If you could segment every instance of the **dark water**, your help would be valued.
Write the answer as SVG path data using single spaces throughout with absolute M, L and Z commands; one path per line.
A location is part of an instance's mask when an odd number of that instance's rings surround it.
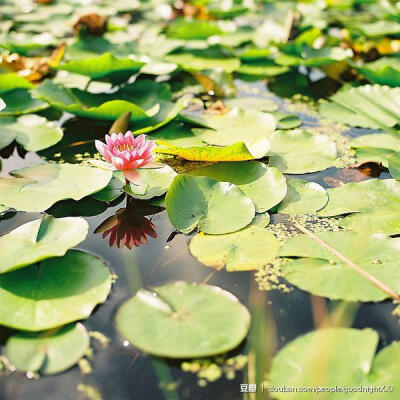
M 289 293 L 259 291 L 252 272 L 237 272 L 215 271 L 200 264 L 189 254 L 188 245 L 190 237 L 177 234 L 171 241 L 167 241 L 173 231 L 165 212 L 154 215 L 152 221 L 156 226 L 159 239 L 150 239 L 148 245 L 133 250 L 110 248 L 107 239 L 102 240 L 101 235 L 92 233 L 98 225 L 124 204 L 120 204 L 97 216 L 86 218 L 90 225 L 89 236 L 78 248 L 89 251 L 103 258 L 118 278 L 106 303 L 98 307 L 93 314 L 84 324 L 88 330 L 100 331 L 112 340 L 107 348 L 103 348 L 93 339 L 94 354 L 90 361 L 93 370 L 91 374 L 83 375 L 77 366 L 56 376 L 29 379 L 22 373 L 2 374 L 0 378 L 0 400 L 79 400 L 87 398 L 75 389 L 81 383 L 95 387 L 101 394 L 103 400 L 175 400 L 180 399 L 201 400 L 234 400 L 243 398 L 240 392 L 240 383 L 248 382 L 260 384 L 274 354 L 283 346 L 297 337 L 315 328 L 318 304 L 325 304 L 323 300 L 296 289 Z M 238 372 L 233 380 L 222 378 L 203 387 L 199 387 L 197 377 L 180 369 L 180 362 L 172 362 L 147 356 L 124 344 L 113 325 L 115 313 L 119 306 L 141 286 L 149 287 L 177 280 L 192 282 L 205 282 L 219 286 L 231 292 L 250 308 L 253 319 L 252 330 L 248 338 L 232 355 L 250 352 L 255 358 L 243 372 Z M 388 302 L 379 304 L 365 303 L 356 310 L 351 325 L 358 328 L 371 327 L 379 332 L 382 346 L 400 338 L 400 326 L 397 319 L 391 315 L 392 304 Z M 36 213 L 19 213 L 11 218 L 0 222 L 0 233 L 4 233 L 38 217 Z M 2 174 L 40 160 L 37 155 L 28 154 L 24 160 L 16 155 L 3 161 Z M 305 175 L 301 178 L 323 183 L 323 176 L 336 172 L 332 169 L 322 173 Z M 176 382 L 176 390 L 164 390 L 165 383 Z M 258 392 L 256 399 L 266 399 L 268 394 Z M 2 332 L 0 337 L 3 344 L 8 332 Z M 362 130 L 351 130 L 350 135 L 358 135 Z M 337 303 L 328 304 L 328 308 L 334 307 Z

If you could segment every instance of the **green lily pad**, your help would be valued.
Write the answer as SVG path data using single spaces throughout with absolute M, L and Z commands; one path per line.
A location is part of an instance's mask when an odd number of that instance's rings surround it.
M 255 158 L 260 158 L 266 155 L 269 149 L 269 136 L 275 130 L 276 124 L 276 119 L 270 114 L 250 109 L 246 110 L 236 108 L 223 115 L 218 116 L 205 115 L 198 119 L 204 126 L 208 126 L 210 129 L 195 128 L 193 131 L 202 138 L 203 141 L 212 145 L 229 146 L 239 142 L 245 143 L 251 155 Z
M 298 235 L 288 240 L 281 249 L 281 256 L 301 258 L 283 264 L 282 269 L 285 279 L 301 289 L 323 297 L 352 301 L 372 301 L 376 302 L 384 300 L 388 295 L 373 285 L 334 255 L 322 247 L 315 241 L 307 235 Z M 400 270 L 399 266 L 400 254 L 400 240 L 391 238 L 381 234 L 373 234 L 350 232 L 324 232 L 315 234 L 342 254 L 391 288 L 397 293 L 400 293 Z
M 223 235 L 208 235 L 201 232 L 194 237 L 190 243 L 190 253 L 199 260 L 198 261 L 207 266 L 219 270 L 225 267 L 229 272 L 236 271 L 257 270 L 275 259 L 279 252 L 280 244 L 277 238 L 270 232 L 262 227 L 252 225 L 239 231 Z
M 236 58 L 226 57 L 224 58 L 204 57 L 189 53 L 183 53 L 179 54 L 170 54 L 164 57 L 165 61 L 179 65 L 182 69 L 198 71 L 212 69 L 220 69 L 229 73 L 234 71 L 240 68 L 240 60 Z
M 110 76 L 111 80 L 117 80 L 124 81 L 135 72 L 139 71 L 145 63 L 143 62 L 134 60 L 130 58 L 118 58 L 110 53 L 106 53 L 96 57 L 94 57 L 70 61 L 66 63 L 59 65 L 56 69 L 84 75 L 89 77 L 94 80 Z
M 364 181 L 355 183 L 349 183 L 337 188 L 328 189 L 329 202 L 323 209 L 319 211 L 319 216 L 332 216 L 346 214 L 356 212 L 370 212 L 381 209 L 400 209 L 400 182 L 393 179 L 386 179 L 384 180 L 374 179 Z
M 400 216 L 399 209 L 393 208 L 379 208 L 372 211 L 355 213 L 340 220 L 339 224 L 340 226 L 349 230 L 358 232 L 381 233 L 388 235 L 396 235 L 400 234 Z
M 161 196 L 166 193 L 174 179 L 177 174 L 172 168 L 167 165 L 160 168 L 148 169 L 139 169 L 138 171 L 141 177 L 141 184 L 139 185 L 129 184 L 131 185 L 125 185 L 123 189 L 126 193 L 135 198 L 143 200 L 147 200 L 156 197 Z
M 136 295 L 121 306 L 116 315 L 116 326 L 121 334 L 136 347 L 145 352 L 157 356 L 173 358 L 187 358 L 204 357 L 224 353 L 237 347 L 247 335 L 250 323 L 250 315 L 247 309 L 230 293 L 215 286 L 192 284 L 184 282 L 177 282 L 154 288 L 151 292 L 143 289 L 139 290 Z
M 400 180 L 400 152 L 398 152 L 394 154 L 389 158 L 388 163 L 389 171 L 393 178 Z
M 270 159 L 269 165 L 277 168 L 284 173 L 296 174 L 303 173 L 309 173 L 323 170 L 331 167 L 336 158 L 337 154 L 336 146 L 334 142 L 324 135 L 314 135 L 307 131 L 297 129 L 286 131 L 279 130 L 269 135 L 270 149 L 269 153 Z
M 28 114 L 40 111 L 45 109 L 49 107 L 48 103 L 39 99 L 33 98 L 31 92 L 25 89 L 15 89 L 2 94 L 2 98 L 7 106 L 0 111 L 0 116 L 10 116 L 17 115 Z
M 226 162 L 233 161 L 242 161 L 253 160 L 254 158 L 249 152 L 246 146 L 242 141 L 230 146 L 223 147 L 204 145 L 192 147 L 179 146 L 175 146 L 163 141 L 158 141 L 158 144 L 162 147 L 157 147 L 155 150 L 156 153 L 174 155 L 190 161 L 199 161 L 218 162 L 222 161 Z
M 255 208 L 252 200 L 248 197 L 235 185 L 224 182 L 222 183 L 208 177 L 193 176 L 185 175 L 178 175 L 175 178 L 166 195 L 166 206 L 169 218 L 172 224 L 180 231 L 184 233 L 190 233 L 197 225 L 202 232 L 213 234 L 222 234 L 236 231 L 248 225 L 254 217 L 255 213 Z
M 0 93 L 5 93 L 12 90 L 17 89 L 29 89 L 33 88 L 33 84 L 29 81 L 16 73 L 3 73 L 5 74 L 0 74 Z
M 324 188 L 315 182 L 310 182 L 300 179 L 287 179 L 287 185 L 288 187 L 286 196 L 279 205 L 278 210 L 279 213 L 292 214 L 311 214 L 323 208 L 328 203 L 328 195 Z
M 372 22 L 366 22 L 355 24 L 351 24 L 350 26 L 352 30 L 358 31 L 362 34 L 368 37 L 375 37 L 379 36 L 399 34 L 400 32 L 400 23 L 396 21 L 384 20 Z
M 235 71 L 239 74 L 247 75 L 261 78 L 266 77 L 271 77 L 283 74 L 290 69 L 286 66 L 277 64 L 272 60 L 257 60 L 253 61 L 242 62 L 241 66 Z
M 53 330 L 39 333 L 21 332 L 17 333 L 9 338 L 6 344 L 6 355 L 9 361 L 15 366 L 17 370 L 25 372 L 30 371 L 45 375 L 50 375 L 59 373 L 68 369 L 77 363 L 77 361 L 85 355 L 89 348 L 90 342 L 89 336 L 85 328 L 82 324 L 78 323 Z
M 353 56 L 353 52 L 349 49 L 343 49 L 339 47 L 324 47 L 320 49 L 315 49 L 304 44 L 292 43 L 281 45 L 281 51 L 275 59 L 275 63 L 286 66 L 296 66 L 303 65 L 309 67 L 320 67 L 329 64 L 346 60 Z
M 280 202 L 285 196 L 287 191 L 286 180 L 282 173 L 274 167 L 267 167 L 264 163 L 254 161 L 245 163 L 233 162 L 227 162 L 214 164 L 206 167 L 190 171 L 189 174 L 196 176 L 208 176 L 220 182 L 229 182 L 234 184 L 243 191 L 243 193 L 252 199 L 256 208 L 256 212 L 261 213 L 270 209 Z
M 214 23 L 206 21 L 193 20 L 189 21 L 182 20 L 178 20 L 169 26 L 167 34 L 170 38 L 186 40 L 201 40 L 206 39 L 211 36 L 218 35 L 223 33 L 222 29 L 220 28 Z
M 369 128 L 375 128 L 388 129 L 393 127 L 400 122 L 400 88 L 392 88 L 388 86 L 378 85 L 366 85 L 358 87 L 345 89 L 338 92 L 330 97 L 331 102 L 322 104 L 320 108 L 320 113 L 325 117 L 337 122 L 352 125 Z
M 400 182 L 394 180 L 384 179 L 386 180 L 373 179 L 357 183 L 350 183 L 334 189 L 328 189 L 329 203 L 317 213 L 321 216 L 332 216 L 353 213 L 340 221 L 340 226 L 359 232 L 369 232 L 382 233 L 390 235 L 400 234 L 400 217 L 399 213 L 400 207 L 399 197 L 400 189 Z
M 329 328 L 315 331 L 303 335 L 286 345 L 273 359 L 269 380 L 270 387 L 300 387 L 341 388 L 341 391 L 329 391 L 316 394 L 320 400 L 341 400 L 345 397 L 351 400 L 360 399 L 370 396 L 378 400 L 392 400 L 398 397 L 400 391 L 396 387 L 398 368 L 396 360 L 400 353 L 400 345 L 396 342 L 380 351 L 374 360 L 374 356 L 379 340 L 378 334 L 371 329 L 359 330 L 347 328 Z M 344 388 L 358 388 L 362 386 L 377 386 L 382 385 L 394 385 L 394 392 L 386 392 L 370 394 L 354 392 L 344 392 Z M 275 391 L 273 397 L 281 400 L 310 400 L 310 392 L 281 392 Z
M 135 133 L 142 133 L 156 129 L 172 120 L 186 105 L 186 99 L 181 99 L 175 103 L 171 102 L 171 93 L 166 85 L 147 80 L 142 80 L 130 85 L 124 87 L 118 91 L 110 94 L 105 93 L 95 94 L 86 92 L 79 89 L 73 88 L 72 89 L 53 84 L 51 81 L 47 80 L 35 89 L 36 95 L 50 103 L 55 108 L 75 114 L 79 116 L 107 120 L 115 120 L 125 113 L 131 112 L 131 121 L 135 123 Z
M 67 250 L 82 242 L 86 238 L 88 231 L 88 223 L 82 218 L 74 218 L 76 217 L 56 219 L 50 216 L 44 218 L 32 221 L 22 225 L 10 232 L 0 236 L 0 245 L 3 255 L 0 261 L 0 274 L 24 267 L 28 265 L 45 259 L 58 256 L 63 256 Z
M 244 109 L 251 109 L 259 111 L 270 112 L 276 111 L 280 107 L 277 103 L 270 99 L 266 97 L 254 96 L 244 96 L 225 100 L 224 103 L 226 105 L 230 108 L 236 108 L 238 107 Z
M 400 139 L 397 135 L 380 133 L 378 134 L 370 134 L 357 137 L 351 141 L 351 146 L 355 149 L 357 156 L 358 162 L 365 162 L 372 161 L 381 162 L 384 166 L 388 167 L 388 163 L 391 156 L 400 151 Z
M 400 58 L 384 57 L 373 62 L 365 64 L 361 66 L 356 65 L 352 66 L 359 72 L 362 73 L 369 82 L 384 85 L 388 85 L 392 87 L 396 87 L 400 86 Z
M 277 129 L 294 129 L 300 126 L 302 123 L 301 119 L 295 114 L 287 114 L 279 112 L 274 112 L 273 114 L 277 120 Z
M 63 257 L 51 258 L 15 271 L 0 275 L 0 324 L 5 326 L 28 331 L 39 331 L 56 327 L 78 320 L 86 318 L 90 315 L 96 305 L 105 302 L 111 288 L 111 274 L 105 264 L 95 256 L 81 251 L 70 250 Z
M 17 118 L 13 117 L 4 117 L 0 118 L 0 149 L 6 147 L 15 140 L 28 151 L 37 151 L 45 149 L 57 143 L 63 138 L 63 130 L 53 122 L 47 121 L 46 118 L 33 114 L 27 114 Z
M 86 196 L 97 192 L 106 187 L 112 176 L 112 171 L 104 170 L 87 166 L 68 164 L 57 164 L 49 163 L 47 164 L 42 164 L 13 171 L 12 174 L 16 177 L 8 178 L 0 178 L 0 204 L 7 207 L 22 211 L 39 212 L 46 210 L 58 201 L 65 199 L 70 199 L 79 200 Z
M 110 202 L 116 199 L 124 192 L 122 188 L 126 185 L 125 178 L 121 172 L 122 171 L 114 171 L 113 175 L 107 186 L 100 191 L 90 196 L 99 201 L 106 202 Z

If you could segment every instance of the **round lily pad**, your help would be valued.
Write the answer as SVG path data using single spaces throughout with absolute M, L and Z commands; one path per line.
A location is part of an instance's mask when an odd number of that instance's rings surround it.
M 106 187 L 112 176 L 112 171 L 80 165 L 72 164 L 60 164 L 48 163 L 20 169 L 12 172 L 15 177 L 9 178 L 0 178 L 0 204 L 21 211 L 39 212 L 47 209 L 59 200 L 70 199 L 79 200 L 89 195 L 97 192 Z
M 0 259 L 0 274 L 24 267 L 47 258 L 64 255 L 67 250 L 75 246 L 81 242 L 86 238 L 88 231 L 88 224 L 83 218 L 75 217 L 70 217 L 57 219 L 50 216 L 29 222 L 0 237 L 0 251 L 3 255 Z
M 37 331 L 54 328 L 74 321 L 86 318 L 90 315 L 95 306 L 105 301 L 111 289 L 111 275 L 106 265 L 98 258 L 82 251 L 70 250 L 62 257 L 52 258 L 9 273 L 0 275 L 0 324 L 5 326 L 28 331 Z
M 288 189 L 286 196 L 279 205 L 278 212 L 288 214 L 309 214 L 314 213 L 324 207 L 328 201 L 328 195 L 324 188 L 320 185 L 314 182 L 309 182 L 299 179 L 287 179 Z
M 330 328 L 315 331 L 299 337 L 283 348 L 274 358 L 269 378 L 270 387 L 279 387 L 283 386 L 290 387 L 310 387 L 314 386 L 333 387 L 338 386 L 343 387 L 358 386 L 369 383 L 364 379 L 369 375 L 373 378 L 372 363 L 379 338 L 376 332 L 369 329 L 363 330 L 344 328 Z M 281 392 L 275 391 L 272 396 L 277 399 L 288 400 L 307 400 L 314 398 L 311 392 L 296 393 L 292 392 Z M 343 400 L 343 398 L 358 399 L 357 393 L 349 393 L 345 396 L 343 392 L 320 392 L 315 398 L 326 400 L 330 399 L 337 400 Z M 369 395 L 362 393 L 364 399 Z M 375 395 L 370 396 L 375 399 Z
M 204 265 L 215 268 L 219 270 L 225 266 L 228 271 L 257 270 L 275 259 L 279 252 L 280 244 L 278 240 L 272 233 L 260 226 L 250 226 L 237 232 L 221 235 L 208 235 L 201 232 L 193 238 L 190 243 L 190 252 Z
M 197 225 L 202 232 L 213 234 L 222 234 L 236 231 L 250 224 L 254 217 L 255 213 L 255 208 L 252 200 L 243 193 L 243 191 L 234 185 L 226 182 L 219 182 L 209 177 L 182 175 L 175 176 L 175 178 L 166 195 L 166 206 L 169 218 L 172 224 L 180 231 L 184 233 L 190 233 Z
M 250 315 L 246 307 L 241 304 L 236 297 L 220 288 L 215 286 L 194 284 L 183 282 L 177 282 L 157 287 L 150 291 L 141 289 L 118 310 L 116 317 L 116 326 L 120 333 L 134 346 L 147 353 L 158 356 L 173 358 L 184 358 L 205 357 L 227 352 L 237 347 L 247 335 L 250 323 Z
M 78 323 L 51 330 L 38 333 L 24 332 L 17 333 L 9 338 L 6 344 L 6 355 L 9 361 L 20 371 L 27 372 L 25 371 L 39 372 L 40 374 L 49 375 L 61 372 L 73 366 L 78 360 L 84 356 L 89 347 L 90 341 L 89 336 L 85 328 L 82 324 Z
M 270 166 L 274 166 L 283 172 L 292 174 L 309 173 L 323 170 L 329 167 L 331 167 L 337 156 L 336 144 L 325 135 L 314 135 L 307 131 L 296 129 L 294 130 L 280 130 L 273 133 L 269 136 L 270 144 L 270 149 L 269 153 L 270 159 Z
M 214 116 L 206 115 L 202 116 L 199 121 L 204 127 L 208 127 L 211 129 L 197 128 L 192 130 L 201 137 L 203 141 L 212 145 L 229 146 L 239 142 L 245 143 L 251 155 L 255 158 L 260 158 L 266 155 L 270 147 L 269 136 L 276 128 L 276 118 L 271 114 L 251 109 L 243 109 L 235 108 L 223 115 Z
M 168 189 L 177 174 L 170 166 L 166 165 L 159 168 L 148 168 L 138 169 L 141 179 L 141 185 L 136 185 L 132 184 L 124 186 L 124 191 L 131 196 L 142 200 L 146 200 L 163 195 Z
M 236 185 L 248 196 L 252 199 L 256 207 L 256 211 L 260 213 L 268 210 L 280 202 L 284 197 L 287 190 L 286 179 L 280 171 L 272 167 L 267 167 L 264 163 L 254 161 L 245 163 L 241 162 L 230 162 L 218 163 L 202 168 L 191 171 L 190 174 L 197 176 L 209 176 L 221 182 L 230 182 Z
M 333 299 L 339 299 L 349 301 L 381 301 L 388 297 L 386 293 L 377 288 L 365 278 L 360 275 L 338 258 L 307 235 L 298 235 L 288 240 L 284 245 L 281 251 L 281 256 L 292 257 L 301 257 L 283 264 L 282 269 L 285 279 L 301 289 L 317 295 Z M 400 238 L 393 239 L 381 234 L 372 234 L 341 231 L 343 232 L 324 232 L 315 234 L 327 243 L 334 249 L 355 263 L 396 292 L 400 294 L 400 271 L 399 267 L 400 251 Z

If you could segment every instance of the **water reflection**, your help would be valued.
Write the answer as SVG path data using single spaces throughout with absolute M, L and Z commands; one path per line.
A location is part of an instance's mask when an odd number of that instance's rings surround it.
M 145 202 L 139 201 L 128 197 L 126 207 L 118 209 L 115 214 L 109 217 L 105 220 L 95 229 L 95 233 L 102 233 L 102 239 L 109 237 L 109 246 L 112 247 L 116 245 L 119 248 L 126 247 L 131 250 L 135 247 L 139 247 L 148 243 L 148 237 L 157 238 L 156 227 L 150 219 L 145 217 L 163 211 L 158 207 L 149 205 Z

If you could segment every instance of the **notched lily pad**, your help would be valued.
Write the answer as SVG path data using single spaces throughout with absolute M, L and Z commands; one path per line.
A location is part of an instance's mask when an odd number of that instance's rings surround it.
M 264 163 L 254 161 L 245 163 L 229 162 L 215 164 L 202 168 L 190 171 L 189 174 L 196 176 L 207 176 L 222 182 L 229 182 L 234 184 L 238 187 L 249 197 L 253 200 L 256 208 L 256 212 L 261 213 L 266 211 L 273 207 L 281 201 L 286 194 L 287 189 L 286 180 L 282 173 L 274 167 L 267 167 Z
M 379 289 L 330 252 L 319 245 L 307 235 L 299 235 L 288 240 L 284 245 L 281 251 L 281 256 L 290 257 L 301 257 L 282 264 L 282 269 L 285 279 L 299 288 L 317 295 L 333 299 L 339 299 L 349 301 L 382 301 L 389 295 Z M 381 234 L 375 234 L 348 232 L 323 232 L 315 234 L 335 249 L 392 289 L 397 293 L 400 293 L 400 270 L 399 266 L 400 254 L 400 240 L 391 238 Z
M 268 154 L 270 158 L 269 165 L 278 168 L 281 172 L 293 174 L 308 173 L 320 171 L 331 167 L 337 156 L 336 144 L 325 135 L 314 135 L 307 131 L 296 129 L 295 130 L 285 131 L 279 130 L 273 133 L 269 136 L 270 150 Z
M 397 360 L 400 355 L 400 343 L 396 342 L 384 348 L 375 356 L 379 338 L 378 334 L 374 331 L 369 329 L 361 330 L 346 328 L 330 328 L 317 330 L 301 336 L 288 344 L 274 358 L 269 379 L 269 385 L 277 387 L 317 387 L 325 387 L 329 388 L 342 387 L 393 387 L 393 391 L 374 392 L 372 397 L 377 400 L 394 400 L 398 398 L 400 391 L 396 386 L 398 374 L 400 370 Z M 285 400 L 310 400 L 310 393 L 274 392 L 274 398 Z M 331 392 L 319 392 L 318 398 L 325 400 L 342 400 L 344 396 L 342 391 Z M 366 397 L 366 393 L 356 391 L 346 393 L 346 398 L 351 400 L 362 399 Z
M 50 375 L 59 373 L 68 369 L 77 363 L 78 360 L 83 357 L 88 350 L 90 341 L 89 336 L 85 328 L 82 324 L 79 323 L 52 330 L 38 333 L 22 332 L 17 333 L 8 339 L 5 350 L 7 359 L 20 371 L 26 372 L 29 371 L 45 375 Z
M 250 224 L 255 214 L 255 208 L 252 200 L 243 193 L 243 191 L 236 186 L 225 182 L 222 183 L 208 177 L 183 175 L 177 175 L 174 180 L 166 195 L 166 206 L 169 218 L 172 224 L 180 231 L 184 233 L 189 233 L 198 226 L 201 231 L 212 234 L 222 234 L 236 231 Z
M 277 238 L 270 232 L 263 227 L 251 225 L 239 231 L 223 235 L 209 235 L 202 233 L 197 234 L 190 242 L 190 252 L 195 257 L 204 265 L 220 270 L 224 267 L 229 271 L 236 271 L 257 270 L 275 259 L 279 252 L 280 244 Z
M 67 250 L 82 242 L 86 238 L 88 231 L 88 223 L 82 218 L 72 217 L 56 219 L 50 216 L 46 216 L 41 219 L 35 220 L 22 225 L 10 232 L 0 236 L 0 250 L 3 254 L 0 260 L 0 273 L 8 272 L 48 258 L 59 256 L 63 256 Z
M 46 118 L 33 114 L 29 114 L 27 115 L 23 115 L 17 118 L 13 117 L 4 117 L 0 118 L 0 149 L 5 147 L 12 143 L 14 140 L 21 145 L 28 151 L 39 151 L 47 148 L 57 143 L 63 138 L 63 130 L 53 122 L 47 121 Z
M 123 189 L 126 193 L 135 198 L 143 200 L 147 200 L 156 197 L 161 196 L 166 193 L 174 179 L 177 174 L 172 168 L 166 165 L 159 168 L 143 169 L 139 169 L 138 171 L 141 177 L 141 184 L 139 185 L 129 184 L 131 185 L 125 185 Z
M 322 186 L 314 182 L 309 182 L 299 179 L 287 179 L 288 188 L 286 196 L 279 205 L 278 210 L 279 213 L 292 214 L 312 214 L 324 207 L 328 201 L 328 194 Z
M 112 171 L 74 164 L 56 164 L 48 163 L 20 169 L 12 172 L 15 177 L 9 178 L 0 178 L 0 204 L 7 207 L 22 211 L 39 212 L 46 210 L 58 201 L 66 199 L 80 200 L 84 197 L 97 192 L 106 187 L 112 176 Z
M 98 258 L 82 251 L 70 250 L 62 257 L 52 258 L 41 261 L 40 264 L 33 264 L 27 267 L 0 275 L 0 324 L 12 328 L 34 332 L 54 328 L 68 323 L 86 318 L 90 315 L 96 305 L 105 301 L 111 289 L 111 274 L 106 265 Z
M 230 293 L 215 286 L 191 284 L 184 282 L 175 283 L 157 287 L 150 291 L 141 289 L 118 310 L 116 317 L 116 325 L 119 332 L 134 346 L 147 353 L 158 356 L 173 358 L 186 358 L 205 357 L 223 353 L 235 348 L 241 343 L 248 333 L 250 322 L 250 315 L 247 309 Z

